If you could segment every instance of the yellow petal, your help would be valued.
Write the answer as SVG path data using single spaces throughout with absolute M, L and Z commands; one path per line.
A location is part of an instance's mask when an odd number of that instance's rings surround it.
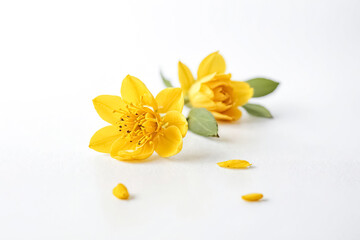
M 230 160 L 226 161 L 217 163 L 220 167 L 229 168 L 233 168 L 237 169 L 242 168 L 247 168 L 252 165 L 248 161 L 244 160 Z
M 124 185 L 120 183 L 120 184 L 117 185 L 113 190 L 113 195 L 119 199 L 121 199 L 125 200 L 129 198 L 129 194 L 127 189 Z
M 154 150 L 154 146 L 153 142 L 150 141 L 144 144 L 143 146 L 139 147 L 137 145 L 137 139 L 133 139 L 131 143 L 129 139 L 120 139 L 122 138 L 118 139 L 112 144 L 110 152 L 111 157 L 112 157 L 118 160 L 141 160 L 145 159 L 149 157 L 153 154 Z
M 164 124 L 168 124 L 168 126 L 176 126 L 180 131 L 182 135 L 182 137 L 185 137 L 186 134 L 188 129 L 188 124 L 186 119 L 184 115 L 181 113 L 177 111 L 169 111 L 162 119 L 164 123 Z
M 114 112 L 114 110 L 118 110 L 122 108 L 126 105 L 120 97 L 111 95 L 101 95 L 92 100 L 93 101 L 94 107 L 101 118 L 111 124 L 115 124 L 118 119 L 117 117 L 118 113 Z
M 205 83 L 212 80 L 216 74 L 217 73 L 213 73 L 213 74 L 208 75 L 201 79 L 196 81 L 191 87 L 188 93 L 190 102 L 194 107 L 202 107 L 207 108 L 208 104 L 213 105 L 213 101 L 212 100 L 213 96 L 213 92 Z
M 193 107 L 203 108 L 210 109 L 215 109 L 215 103 L 211 98 L 206 95 L 202 93 L 197 93 L 199 94 L 194 95 L 190 98 L 190 102 Z
M 183 143 L 182 139 L 182 135 L 179 129 L 175 126 L 168 126 L 170 127 L 164 129 L 160 132 L 155 140 L 155 151 L 162 157 L 169 157 L 174 155 L 180 152 L 182 148 Z
M 247 201 L 257 201 L 263 198 L 263 194 L 259 193 L 250 193 L 252 194 L 243 195 L 242 198 L 243 199 Z
M 158 104 L 158 112 L 161 113 L 165 113 L 169 111 L 175 110 L 176 111 L 182 112 L 182 111 L 184 104 L 184 99 L 182 91 L 180 88 L 165 88 L 156 96 L 156 100 Z
M 211 112 L 215 118 L 217 120 L 228 121 L 232 121 L 232 118 L 230 116 L 222 114 L 223 113 L 214 112 L 216 111 L 211 111 Z
M 226 105 L 225 103 L 221 102 L 216 102 L 212 99 L 205 95 L 205 94 L 200 93 L 196 95 L 191 99 L 191 103 L 193 107 L 201 108 L 205 108 L 210 111 L 217 112 L 223 112 L 232 108 L 232 105 Z M 232 120 L 231 116 L 230 118 L 229 116 L 228 119 L 223 119 L 226 120 Z
M 206 77 L 201 78 L 201 79 L 203 83 L 205 79 L 207 85 L 213 89 L 220 86 L 230 86 L 231 82 L 231 75 L 230 73 L 228 74 L 217 74 L 213 75 L 211 74 L 206 76 Z M 207 76 L 213 76 L 212 79 L 208 79 L 210 78 Z
M 179 80 L 181 85 L 182 91 L 183 89 L 184 94 L 188 94 L 187 93 L 191 86 L 194 82 L 194 78 L 191 72 L 187 66 L 181 62 L 179 60 L 178 67 L 178 72 Z
M 215 73 L 224 73 L 226 69 L 226 64 L 224 58 L 217 52 L 213 52 L 215 53 L 212 53 L 202 60 L 202 61 L 199 66 L 198 71 L 198 79 L 199 79 L 209 74 Z
M 202 87 L 203 83 L 209 82 L 209 81 L 213 80 L 216 74 L 217 73 L 214 73 L 207 75 L 204 77 L 200 79 L 199 79 L 193 84 L 189 90 L 189 94 L 190 96 L 188 97 L 191 97 L 191 94 L 195 94 L 200 91 L 201 87 Z
M 135 77 L 129 75 L 127 76 L 126 76 L 122 83 L 121 90 L 121 95 L 124 100 L 131 103 L 136 104 L 140 104 L 140 105 L 153 107 L 154 111 L 155 110 L 157 109 L 157 105 L 155 100 L 152 94 L 151 93 L 142 81 Z
M 93 135 L 90 141 L 89 147 L 94 150 L 99 152 L 106 153 L 110 153 L 111 146 L 115 140 L 116 140 L 120 137 L 120 133 L 119 128 L 111 125 L 100 129 Z
M 253 95 L 254 91 L 253 90 L 248 83 L 239 81 L 231 81 L 231 86 L 232 86 L 234 90 L 233 93 L 235 101 L 236 106 L 241 106 L 245 105 L 248 101 Z
M 221 113 L 226 112 L 226 111 L 231 109 L 232 107 L 232 105 L 226 105 L 225 103 L 221 102 L 215 102 L 214 101 L 215 105 L 213 109 L 211 108 L 207 109 L 210 111 L 214 111 L 221 112 Z
M 234 108 L 230 108 L 230 109 L 220 113 L 218 112 L 212 111 L 212 113 L 217 120 L 232 121 L 238 120 L 242 115 L 241 111 L 236 107 L 232 107 Z

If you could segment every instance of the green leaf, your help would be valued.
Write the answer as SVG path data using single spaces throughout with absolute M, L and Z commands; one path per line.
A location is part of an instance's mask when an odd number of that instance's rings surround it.
M 280 82 L 276 82 L 269 79 L 261 78 L 256 78 L 246 81 L 253 89 L 254 87 L 254 93 L 253 97 L 260 97 L 265 96 L 269 94 L 275 90 L 278 87 L 279 83 Z
M 211 112 L 210 112 L 204 108 L 192 108 L 189 113 L 189 115 L 187 119 L 188 121 L 189 130 L 199 135 L 205 136 L 208 137 L 219 137 L 218 132 L 218 125 L 214 117 Z
M 160 75 L 162 79 L 162 80 L 166 87 L 173 87 L 172 83 L 166 78 L 165 77 L 160 69 Z
M 248 103 L 243 106 L 242 107 L 251 115 L 259 117 L 269 118 L 273 118 L 273 117 L 269 111 L 264 107 L 260 105 L 256 104 L 255 104 Z

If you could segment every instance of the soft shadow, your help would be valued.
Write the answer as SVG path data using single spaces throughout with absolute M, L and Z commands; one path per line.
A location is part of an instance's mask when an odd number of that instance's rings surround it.
M 252 169 L 257 168 L 255 167 L 251 166 L 247 168 L 238 168 L 234 169 L 236 168 L 232 168 L 220 167 L 227 170 L 228 171 L 235 171 L 233 172 L 238 171 L 250 171 Z
M 184 151 L 179 154 L 168 158 L 165 158 L 170 161 L 174 161 L 178 162 L 183 161 L 192 161 L 201 160 L 203 161 L 206 156 L 210 154 L 209 152 L 200 151 L 194 152 Z
M 137 199 L 137 196 L 130 193 L 130 195 L 128 199 L 126 200 L 132 200 Z
M 121 162 L 123 162 L 131 164 L 138 164 L 150 162 L 154 162 L 153 161 L 161 159 L 161 157 L 154 152 L 153 155 L 152 154 L 149 158 L 141 160 L 126 160 Z
M 246 203 L 251 204 L 261 204 L 263 202 L 267 202 L 270 200 L 266 198 L 265 198 L 257 201 L 248 201 L 244 200 Z
M 219 137 L 205 137 L 194 133 L 190 131 L 189 130 L 187 134 L 193 138 L 199 137 L 199 141 L 201 138 L 201 141 L 206 140 L 206 141 L 217 142 L 230 142 L 231 140 L 232 139 L 228 137 L 219 133 Z M 221 127 L 220 125 L 219 127 Z
M 264 122 L 271 121 L 275 118 L 265 118 L 249 116 L 249 115 L 245 117 L 236 122 L 234 125 L 240 125 L 257 124 L 264 124 Z
M 109 161 L 119 161 L 124 163 L 135 164 L 139 164 L 144 163 L 151 162 L 162 159 L 161 157 L 154 152 L 154 154 L 148 158 L 143 160 L 118 160 L 113 158 L 108 154 L 102 154 L 98 156 L 94 157 L 100 161 L 108 160 Z

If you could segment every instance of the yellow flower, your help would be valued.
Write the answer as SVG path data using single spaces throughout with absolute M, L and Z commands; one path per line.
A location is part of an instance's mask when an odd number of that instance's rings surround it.
M 110 95 L 103 95 L 96 97 L 93 101 L 96 110 L 101 118 L 111 124 L 97 131 L 92 137 L 90 141 L 89 147 L 99 152 L 110 153 L 111 157 L 120 160 L 140 160 L 148 158 L 155 150 L 161 157 L 167 157 L 172 156 L 180 152 L 182 148 L 183 142 L 182 138 L 185 137 L 188 127 L 186 119 L 181 113 L 184 105 L 183 95 L 180 88 L 167 88 L 161 91 L 155 98 L 141 81 L 135 77 L 129 75 L 122 81 L 121 92 L 122 97 Z
M 229 121 L 238 120 L 242 114 L 238 107 L 246 104 L 253 95 L 253 90 L 248 83 L 239 81 L 231 81 L 231 74 L 225 74 L 226 66 L 224 58 L 217 52 L 214 52 L 207 56 L 199 65 L 196 82 L 191 72 L 185 64 L 179 62 L 178 67 L 179 80 L 185 96 L 188 97 L 190 102 L 193 107 L 200 107 L 205 108 L 211 112 L 217 120 L 227 120 Z

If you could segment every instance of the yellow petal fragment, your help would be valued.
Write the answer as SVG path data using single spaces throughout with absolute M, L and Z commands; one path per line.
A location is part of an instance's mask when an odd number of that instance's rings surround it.
M 115 124 L 117 120 L 118 122 L 117 113 L 113 110 L 118 110 L 122 108 L 127 105 L 123 102 L 123 101 L 119 96 L 107 95 L 101 95 L 93 99 L 93 103 L 96 110 L 100 117 L 107 122 L 111 124 Z
M 89 147 L 94 150 L 99 152 L 106 153 L 110 153 L 110 150 L 113 143 L 116 140 L 120 137 L 120 133 L 119 128 L 112 125 L 99 129 L 94 135 L 93 135 L 90 141 Z
M 135 77 L 129 75 L 127 76 L 126 76 L 122 83 L 121 90 L 121 95 L 124 100 L 130 103 L 153 107 L 154 110 L 158 109 L 157 108 L 157 104 L 152 94 L 151 93 L 142 81 Z
M 181 87 L 185 95 L 186 95 L 191 86 L 194 82 L 194 78 L 191 72 L 187 66 L 181 62 L 179 60 L 178 67 L 178 71 L 179 81 L 181 85 Z
M 254 91 L 247 82 L 237 81 L 231 81 L 231 85 L 233 88 L 233 94 L 235 101 L 236 106 L 241 106 L 245 105 L 252 96 L 253 96 L 254 92 Z
M 184 104 L 184 99 L 182 90 L 179 88 L 165 88 L 156 96 L 156 100 L 158 104 L 158 113 L 166 113 L 173 110 L 177 111 L 182 112 L 182 111 Z
M 155 151 L 162 157 L 169 157 L 174 155 L 180 152 L 183 144 L 182 135 L 179 129 L 175 126 L 169 126 L 160 132 L 155 140 Z
M 230 160 L 226 161 L 217 163 L 220 167 L 229 168 L 239 169 L 240 168 L 247 168 L 251 166 L 252 164 L 245 160 Z
M 129 198 L 129 194 L 127 189 L 124 185 L 120 183 L 120 184 L 117 185 L 113 190 L 113 195 L 119 199 L 125 200 Z
M 182 137 L 185 137 L 186 134 L 188 129 L 188 123 L 184 115 L 181 113 L 177 111 L 169 111 L 162 119 L 165 125 L 166 123 L 168 127 L 171 126 L 176 126 L 180 131 L 182 135 Z
M 263 194 L 259 193 L 250 193 L 252 194 L 243 195 L 242 198 L 243 199 L 247 201 L 258 201 L 263 198 Z
M 199 79 L 209 74 L 215 73 L 215 72 L 219 74 L 222 73 L 224 73 L 226 69 L 226 64 L 224 58 L 218 53 L 220 52 L 215 52 L 213 53 L 212 53 L 202 60 L 202 61 L 199 66 L 198 71 L 198 79 Z

